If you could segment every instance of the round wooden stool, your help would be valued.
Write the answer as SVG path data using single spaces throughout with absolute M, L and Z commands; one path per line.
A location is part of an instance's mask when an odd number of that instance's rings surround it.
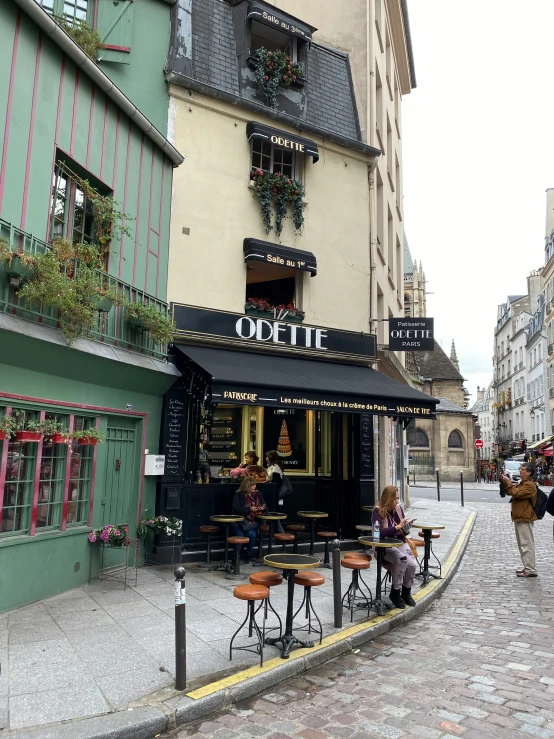
M 240 651 L 249 651 L 260 655 L 260 666 L 263 666 L 263 650 L 265 639 L 265 609 L 262 631 L 255 620 L 255 605 L 256 601 L 265 601 L 269 596 L 269 589 L 262 585 L 246 584 L 235 587 L 233 593 L 234 597 L 241 600 L 247 601 L 247 612 L 246 617 L 232 637 L 230 643 L 230 660 L 232 660 L 232 655 L 233 649 Z M 247 623 L 248 621 L 248 637 L 252 638 L 254 631 L 258 640 L 254 643 L 245 645 L 240 647 L 233 647 L 233 642 L 239 633 Z
M 372 604 L 372 594 L 370 589 L 360 573 L 363 570 L 369 569 L 371 563 L 364 559 L 349 558 L 341 560 L 341 566 L 352 571 L 352 579 L 350 584 L 342 599 L 343 608 L 350 610 L 352 623 L 354 610 L 358 608 L 367 609 L 369 619 L 370 611 Z
M 199 527 L 200 533 L 207 534 L 207 540 L 206 559 L 204 563 L 199 563 L 198 566 L 199 569 L 211 569 L 212 565 L 211 560 L 211 535 L 219 532 L 219 527 L 214 525 L 203 525 Z
M 311 591 L 312 587 L 316 587 L 324 584 L 325 579 L 320 573 L 309 571 L 299 572 L 295 575 L 294 580 L 295 584 L 304 587 L 304 597 L 302 603 L 296 613 L 294 614 L 293 619 L 301 612 L 304 606 L 306 607 L 305 616 L 308 622 L 306 625 L 297 628 L 296 630 L 307 630 L 308 633 L 312 632 L 320 634 L 320 645 L 322 642 L 322 624 L 314 608 L 311 597 Z M 319 625 L 319 629 L 312 626 L 312 612 Z
M 337 532 L 329 531 L 317 531 L 317 536 L 324 539 L 325 541 L 324 559 L 321 566 L 331 569 L 331 566 L 329 554 L 329 542 L 337 538 Z
M 299 534 L 305 532 L 305 525 L 301 524 L 290 524 L 286 526 L 287 530 L 293 533 L 295 538 L 294 537 L 294 542 L 293 553 L 298 553 L 298 538 Z
M 273 538 L 277 542 L 282 544 L 282 553 L 285 553 L 287 544 L 295 541 L 295 536 L 291 533 L 275 533 Z
M 225 579 L 233 580 L 246 578 L 240 572 L 240 556 L 241 546 L 249 543 L 248 537 L 242 536 L 231 536 L 227 538 L 227 543 L 235 546 L 235 560 L 233 573 L 229 573 L 225 575 Z
M 279 615 L 272 606 L 270 599 L 270 588 L 282 584 L 283 580 L 283 577 L 280 573 L 271 571 L 262 571 L 251 574 L 249 578 L 250 583 L 254 585 L 261 585 L 267 587 L 269 592 L 267 599 L 265 601 L 265 612 L 264 619 L 267 619 L 268 613 L 268 609 L 271 610 L 278 620 L 279 626 L 267 629 L 267 632 L 279 629 L 279 638 L 282 634 L 282 622 Z M 256 612 L 261 608 L 262 604 L 261 602 Z
M 372 562 L 372 556 L 368 554 L 360 552 L 354 552 L 344 552 L 344 559 L 360 559 L 368 562 Z

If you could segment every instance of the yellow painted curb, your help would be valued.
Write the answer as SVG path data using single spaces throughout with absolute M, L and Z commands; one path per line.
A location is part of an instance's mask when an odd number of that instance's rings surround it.
M 285 663 L 281 657 L 276 657 L 266 662 L 263 667 L 254 666 L 223 679 L 210 684 L 186 694 L 190 698 L 196 700 L 236 685 L 250 678 L 266 673 L 276 667 Z M 344 629 L 323 639 L 322 644 L 318 644 L 311 648 L 295 650 L 285 662 L 289 662 L 340 642 L 367 629 L 391 619 L 398 614 L 398 609 L 393 609 L 382 616 L 378 616 L 359 624 Z M 470 515 L 459 535 L 457 541 L 442 568 L 443 580 L 453 566 L 476 516 L 475 510 Z M 440 580 L 433 580 L 412 596 L 417 603 L 439 586 Z

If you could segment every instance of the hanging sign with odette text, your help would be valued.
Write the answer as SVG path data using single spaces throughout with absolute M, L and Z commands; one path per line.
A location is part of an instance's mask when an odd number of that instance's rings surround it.
M 434 351 L 434 318 L 424 318 L 392 318 L 388 319 L 389 327 L 389 350 L 394 351 Z

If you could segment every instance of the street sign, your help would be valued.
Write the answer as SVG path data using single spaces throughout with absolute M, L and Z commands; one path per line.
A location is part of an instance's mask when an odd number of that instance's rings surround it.
M 484 445 L 483 442 L 484 441 L 480 439 L 476 439 L 474 442 L 474 445 L 476 449 L 482 449 Z

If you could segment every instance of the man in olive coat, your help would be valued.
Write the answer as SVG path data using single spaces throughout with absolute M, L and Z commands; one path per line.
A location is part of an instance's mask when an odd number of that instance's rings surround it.
M 519 469 L 521 480 L 515 486 L 505 474 L 501 476 L 503 483 L 503 491 L 508 495 L 512 496 L 511 505 L 511 517 L 515 527 L 516 538 L 523 565 L 523 569 L 515 571 L 518 577 L 538 577 L 535 565 L 535 545 L 533 531 L 533 523 L 537 518 L 534 509 L 537 498 L 537 488 L 532 479 L 535 473 L 535 466 L 530 463 L 523 463 Z

